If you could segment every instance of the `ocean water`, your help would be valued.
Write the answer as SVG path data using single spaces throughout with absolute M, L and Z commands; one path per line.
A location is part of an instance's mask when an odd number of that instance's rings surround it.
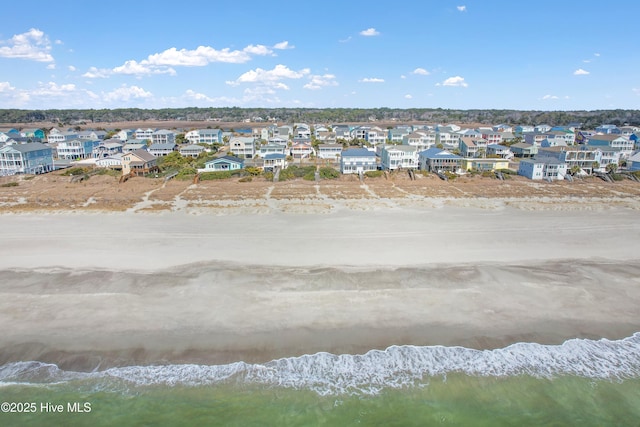
M 61 370 L 55 365 L 36 362 L 18 362 L 0 366 L 1 426 L 103 426 L 124 425 L 317 426 L 391 426 L 460 425 L 489 426 L 640 426 L 640 332 L 621 340 L 572 339 L 560 345 L 520 343 L 496 350 L 476 350 L 460 347 L 426 346 L 395 346 L 358 355 L 336 355 L 324 353 L 275 360 L 264 364 L 191 365 L 129 366 L 88 373 Z

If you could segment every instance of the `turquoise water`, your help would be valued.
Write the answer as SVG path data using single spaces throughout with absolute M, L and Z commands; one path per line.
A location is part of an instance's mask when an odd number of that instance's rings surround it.
M 0 402 L 37 403 L 35 413 L 0 413 L 0 426 L 35 426 L 187 425 L 254 426 L 271 425 L 383 426 L 440 425 L 514 426 L 636 426 L 640 425 L 640 333 L 623 340 L 571 340 L 557 347 L 523 343 L 496 350 L 479 351 L 457 347 L 424 347 L 402 346 L 360 355 L 333 355 L 325 353 L 279 360 L 259 365 L 240 363 L 221 366 L 175 365 L 148 367 L 135 366 L 90 373 L 63 371 L 52 365 L 34 362 L 11 364 L 0 367 Z M 43 412 L 41 405 L 46 402 L 64 407 L 62 413 Z M 88 403 L 90 412 L 70 413 L 67 405 L 75 402 L 85 410 Z

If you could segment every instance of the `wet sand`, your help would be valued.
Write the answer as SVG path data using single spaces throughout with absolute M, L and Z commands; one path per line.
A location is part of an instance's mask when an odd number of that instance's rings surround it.
M 356 354 L 393 345 L 459 345 L 476 348 L 495 348 L 521 341 L 555 344 L 574 337 L 620 339 L 640 330 L 640 260 L 636 252 L 640 238 L 637 210 L 625 208 L 594 210 L 540 210 L 444 207 L 436 209 L 379 209 L 363 212 L 341 211 L 330 214 L 289 214 L 208 216 L 179 213 L 149 214 L 121 213 L 74 214 L 70 213 L 4 215 L 1 219 L 5 227 L 0 248 L 0 363 L 22 360 L 38 360 L 84 371 L 118 365 L 161 363 L 226 363 L 239 360 L 254 362 L 321 351 Z

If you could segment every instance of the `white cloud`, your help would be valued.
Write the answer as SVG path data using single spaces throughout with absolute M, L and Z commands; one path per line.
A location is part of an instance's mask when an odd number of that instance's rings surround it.
M 205 66 L 211 63 L 228 63 L 239 64 L 247 62 L 255 55 L 261 56 L 274 55 L 273 50 L 265 45 L 249 45 L 241 50 L 232 50 L 228 48 L 220 49 L 215 49 L 209 46 L 201 46 L 191 50 L 172 47 L 161 52 L 149 55 L 145 60 L 128 60 L 122 65 L 109 69 L 92 67 L 82 76 L 88 78 L 105 78 L 115 74 L 142 76 L 146 75 L 163 74 L 176 75 L 175 67 L 198 67 Z M 293 49 L 286 40 L 275 45 L 273 49 Z
M 468 84 L 465 82 L 463 77 L 457 76 L 453 76 L 455 77 L 450 77 L 446 79 L 446 80 L 442 82 L 442 86 L 463 87 L 468 87 Z
M 594 53 L 594 56 L 599 57 L 600 55 L 600 53 Z
M 359 81 L 359 82 L 366 83 L 383 83 L 384 81 L 384 79 L 378 78 L 364 78 L 360 80 Z
M 110 76 L 111 71 L 106 69 L 99 69 L 95 67 L 90 67 L 89 71 L 88 71 L 82 75 L 82 77 L 89 78 L 106 78 Z
M 188 100 L 200 101 L 215 102 L 215 99 L 211 98 L 208 96 L 204 94 L 196 92 L 190 89 L 188 89 L 185 93 L 185 98 L 190 99 Z
M 414 97 L 410 94 L 407 94 L 403 97 L 406 99 L 411 99 Z
M 551 99 L 554 100 L 559 99 L 559 97 L 555 95 L 553 95 L 547 94 L 542 97 L 543 100 L 547 100 Z
M 284 41 L 279 43 L 278 43 L 273 46 L 274 49 L 282 50 L 291 49 L 292 49 L 296 46 L 291 45 L 290 46 L 288 41 Z
M 369 36 L 367 37 L 380 35 L 380 31 L 379 33 L 375 28 L 368 28 L 368 29 L 361 31 L 359 34 L 363 36 Z
M 194 50 L 182 49 L 178 50 L 174 47 L 159 53 L 149 55 L 146 60 L 140 62 L 144 65 L 167 66 L 205 66 L 212 62 L 235 63 L 243 63 L 250 60 L 250 52 L 236 50 L 232 51 L 228 48 L 217 50 L 208 46 L 200 46 Z M 244 49 L 251 50 L 257 48 L 251 45 Z
M 591 74 L 587 71 L 583 69 L 579 69 L 573 72 L 574 75 L 588 75 Z
M 44 96 L 57 96 L 76 91 L 76 86 L 73 84 L 67 84 L 59 85 L 54 82 L 49 82 L 45 84 L 41 83 L 38 88 L 31 92 L 31 95 Z
M 2 92 L 6 92 L 15 90 L 15 87 L 11 86 L 12 85 L 8 82 L 0 82 L 0 93 Z
M 311 75 L 309 83 L 305 84 L 303 87 L 307 89 L 313 90 L 317 90 L 323 87 L 334 86 L 338 86 L 338 82 L 335 80 L 336 76 L 332 74 L 325 74 L 323 75 Z
M 401 75 L 400 78 L 402 79 L 406 79 L 406 76 L 405 75 Z
M 53 62 L 54 60 L 50 53 L 51 49 L 51 43 L 46 35 L 40 30 L 32 28 L 28 32 L 16 35 L 7 41 L 1 41 L 0 44 L 6 46 L 0 46 L 0 57 L 15 58 L 32 60 L 40 62 Z
M 422 75 L 429 75 L 430 73 L 426 69 L 422 68 L 417 68 L 411 72 L 413 73 L 411 74 Z
M 298 71 L 292 70 L 286 66 L 278 63 L 272 70 L 265 70 L 261 68 L 257 68 L 246 72 L 240 76 L 234 81 L 227 81 L 226 83 L 232 86 L 236 86 L 243 83 L 256 83 L 273 86 L 274 87 L 284 89 L 289 89 L 282 83 L 277 83 L 281 80 L 286 79 L 299 79 L 309 74 L 310 74 L 310 69 L 306 68 Z
M 249 45 L 243 49 L 243 52 L 250 54 L 262 56 L 271 55 L 273 54 L 273 51 L 269 48 L 263 45 Z
M 68 68 L 68 70 L 73 72 L 76 71 L 76 67 L 75 67 L 71 65 L 70 65 L 66 68 Z
M 56 67 L 55 63 L 51 63 L 47 65 L 46 68 L 47 69 L 56 69 Z
M 122 65 L 113 69 L 108 73 L 113 74 L 137 75 L 166 74 L 174 75 L 176 74 L 175 70 L 169 67 L 161 67 L 149 66 L 148 62 L 144 61 L 139 63 L 134 60 L 129 60 Z
M 456 9 L 461 12 L 465 12 L 466 10 L 466 6 L 464 5 L 460 5 L 462 6 L 457 6 Z
M 108 102 L 129 101 L 132 99 L 149 98 L 153 96 L 151 93 L 137 86 L 127 86 L 125 85 L 110 92 L 108 92 L 103 94 L 103 99 Z
M 350 36 L 345 39 L 340 39 L 339 42 L 342 43 L 346 43 L 350 41 L 351 39 L 352 41 L 352 37 Z

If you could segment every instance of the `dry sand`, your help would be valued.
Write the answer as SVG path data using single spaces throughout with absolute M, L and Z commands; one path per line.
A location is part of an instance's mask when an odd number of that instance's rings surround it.
M 240 360 L 255 361 L 321 351 L 356 353 L 395 344 L 450 345 L 491 348 L 519 341 L 558 343 L 573 337 L 621 338 L 640 330 L 640 227 L 636 199 L 628 195 L 586 199 L 564 196 L 548 198 L 419 198 L 366 197 L 355 199 L 323 196 L 315 185 L 304 186 L 318 197 L 286 198 L 282 188 L 266 183 L 267 196 L 261 199 L 212 199 L 219 207 L 187 205 L 169 194 L 156 197 L 171 200 L 171 208 L 144 214 L 155 194 L 148 194 L 125 212 L 84 211 L 34 212 L 3 215 L 0 254 L 0 361 L 39 360 L 77 369 L 148 363 L 223 363 Z M 353 191 L 361 186 L 344 186 Z

